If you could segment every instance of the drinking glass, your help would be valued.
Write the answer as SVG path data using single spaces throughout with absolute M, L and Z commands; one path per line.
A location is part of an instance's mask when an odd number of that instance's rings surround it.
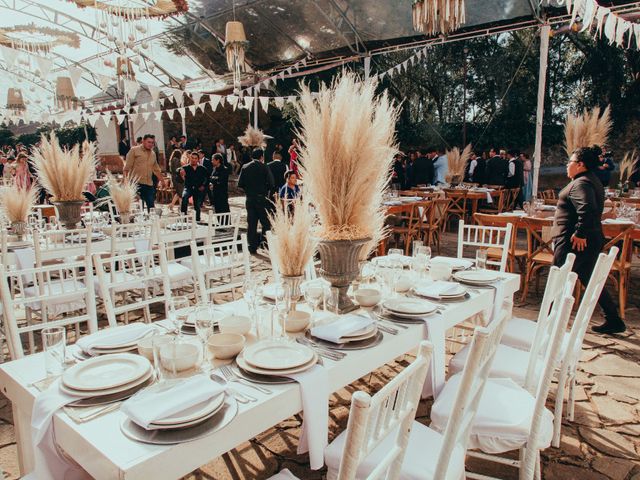
M 259 341 L 266 340 L 270 340 L 280 335 L 279 327 L 280 323 L 274 320 L 278 315 L 276 310 L 273 306 L 264 304 L 258 307 L 256 314 L 256 335 Z
M 66 335 L 64 327 L 46 327 L 41 332 L 45 361 L 45 366 L 47 377 L 61 376 L 64 370 L 65 362 Z
M 311 305 L 312 309 L 311 319 L 312 323 L 318 307 L 323 298 L 324 294 L 324 287 L 320 281 L 316 280 L 313 280 L 305 282 L 301 285 L 301 289 L 304 296 L 306 302 Z
M 388 251 L 388 256 L 401 256 L 403 255 L 403 251 L 402 249 L 394 248 L 390 248 Z
M 214 326 L 213 309 L 211 305 L 201 305 L 196 308 L 193 314 L 195 318 L 195 324 L 196 332 L 202 343 L 203 353 L 203 359 L 202 370 L 207 373 L 211 368 L 208 344 L 209 339 L 213 333 Z
M 418 246 L 416 256 L 423 256 L 424 259 L 425 257 L 427 264 L 430 260 L 432 255 L 431 247 L 429 246 Z
M 412 243 L 412 256 L 415 257 L 417 253 L 418 248 L 424 245 L 423 241 L 419 240 L 414 240 Z
M 175 329 L 177 335 L 182 335 L 182 328 L 189 315 L 189 311 L 190 303 L 188 298 L 184 296 L 177 296 L 169 299 L 169 319 L 173 322 Z
M 478 249 L 476 252 L 476 268 L 479 269 L 483 270 L 487 268 L 487 250 L 485 249 Z
M 263 290 L 263 285 L 264 281 L 258 277 L 247 277 L 243 285 L 243 296 L 249 307 L 250 311 L 254 316 L 256 307 L 259 302 L 262 298 Z
M 529 215 L 531 207 L 531 203 L 527 201 L 523 202 L 523 211 L 528 215 Z
M 326 302 L 328 310 L 336 315 L 339 315 L 339 302 L 340 292 L 337 287 L 329 287 L 329 294 Z

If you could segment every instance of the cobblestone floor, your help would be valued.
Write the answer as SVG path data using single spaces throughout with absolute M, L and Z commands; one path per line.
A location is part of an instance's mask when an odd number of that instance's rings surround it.
M 587 334 L 580 366 L 575 422 L 564 422 L 560 448 L 549 448 L 542 453 L 543 479 L 618 480 L 640 480 L 640 337 L 637 332 L 640 328 L 639 293 L 640 273 L 637 260 L 632 275 L 629 306 L 627 313 L 628 332 L 617 337 Z M 307 457 L 295 454 L 300 428 L 300 418 L 294 416 L 184 478 L 189 480 L 204 479 L 227 480 L 259 480 L 268 478 L 282 468 L 288 468 L 301 479 L 323 479 L 323 471 L 313 472 L 308 467 Z M 330 433 L 331 439 L 346 427 L 351 394 L 358 389 L 374 393 L 410 361 L 408 356 L 382 368 L 333 395 L 330 400 Z M 9 401 L 0 396 L 0 465 L 5 472 L 5 479 L 19 479 L 15 440 Z M 517 471 L 508 467 L 470 459 L 466 466 L 470 470 L 506 479 L 518 479 Z M 540 298 L 534 289 L 525 303 L 515 305 L 514 314 L 535 320 Z M 421 403 L 418 413 L 418 421 L 428 424 L 431 401 Z M 448 234 L 444 242 L 443 253 L 454 254 L 454 235 Z M 268 269 L 268 265 L 254 256 L 255 268 Z M 602 318 L 597 314 L 591 321 L 598 324 Z M 233 207 L 241 206 L 241 201 L 234 199 Z

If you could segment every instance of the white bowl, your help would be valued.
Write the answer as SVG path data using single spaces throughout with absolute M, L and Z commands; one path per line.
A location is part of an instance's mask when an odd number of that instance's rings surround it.
M 137 343 L 138 353 L 146 358 L 152 362 L 154 361 L 153 356 L 153 346 L 154 340 L 158 346 L 159 345 L 168 343 L 172 341 L 173 337 L 166 335 L 155 335 L 141 338 Z
M 251 319 L 249 317 L 240 315 L 232 315 L 234 314 L 224 317 L 219 320 L 219 328 L 221 333 L 226 334 L 224 333 L 243 335 L 247 334 L 250 330 L 252 325 Z
M 396 292 L 402 293 L 407 291 L 413 286 L 414 280 L 411 275 L 407 273 L 401 275 L 396 283 L 395 288 Z
M 303 311 L 293 311 L 289 313 L 286 319 L 285 326 L 285 331 L 292 333 L 296 333 L 304 331 L 308 327 L 311 318 L 311 314 L 307 312 Z
M 191 369 L 195 367 L 200 357 L 200 349 L 196 344 L 184 342 L 172 342 L 160 347 L 160 360 L 163 368 L 170 371 L 180 372 Z
M 232 333 L 222 333 L 220 334 L 215 334 L 209 337 L 208 342 L 208 348 L 215 358 L 227 360 L 233 358 L 241 352 L 245 343 L 245 338 L 243 335 Z
M 379 290 L 367 288 L 359 288 L 355 293 L 356 300 L 360 306 L 365 307 L 372 307 L 376 305 L 380 302 L 381 298 L 381 293 Z

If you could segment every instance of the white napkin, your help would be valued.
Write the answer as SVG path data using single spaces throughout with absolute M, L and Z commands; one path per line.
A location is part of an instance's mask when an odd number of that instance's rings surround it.
M 424 339 L 430 341 L 433 346 L 433 352 L 429 370 L 422 391 L 422 399 L 433 395 L 435 399 L 445 384 L 445 366 L 446 362 L 445 337 L 445 324 L 443 316 L 439 313 L 437 313 L 424 318 L 425 328 Z
M 328 372 L 322 365 L 316 365 L 301 373 L 285 375 L 297 382 L 300 386 L 303 409 L 303 423 L 297 451 L 298 455 L 309 452 L 311 470 L 317 470 L 322 468 L 324 464 L 324 451 L 328 444 L 328 426 L 329 418 L 328 407 L 329 389 Z
M 138 323 L 109 328 L 99 331 L 95 333 L 79 339 L 76 343 L 84 352 L 89 353 L 97 346 L 106 345 L 115 345 L 113 346 L 128 344 L 137 340 L 145 336 L 154 328 L 152 324 Z
M 311 329 L 311 334 L 315 337 L 338 344 L 343 342 L 342 336 L 351 334 L 367 327 L 373 323 L 372 319 L 366 317 L 355 315 L 342 315 L 335 321 L 329 324 L 317 326 Z
M 34 451 L 35 468 L 30 477 L 39 480 L 74 480 L 90 478 L 86 472 L 80 467 L 70 463 L 61 455 L 56 447 L 53 424 L 53 415 L 64 406 L 79 398 L 63 393 L 60 389 L 60 380 L 57 380 L 46 390 L 37 395 L 33 406 L 31 422 L 31 434 Z
M 486 193 L 486 199 L 487 203 L 493 203 L 493 199 L 491 194 L 488 190 Z
M 387 201 L 383 203 L 386 206 L 393 206 L 402 205 L 402 202 L 400 201 Z
M 634 224 L 633 220 L 618 218 L 612 219 L 614 218 L 607 218 L 602 221 L 602 223 L 607 224 Z
M 494 292 L 494 300 L 489 321 L 489 323 L 492 322 L 498 318 L 503 310 L 505 297 L 505 281 L 499 281 L 494 284 L 493 288 Z
M 197 375 L 176 383 L 176 384 L 164 391 L 148 391 L 132 397 L 122 404 L 121 411 L 134 422 L 144 428 L 148 428 L 154 421 L 166 418 L 223 393 L 225 389 L 204 375 Z
M 452 294 L 459 290 L 459 285 L 457 282 L 441 281 L 437 281 L 430 284 L 418 286 L 415 291 L 418 295 L 428 297 L 435 298 L 439 298 L 443 295 Z
M 35 250 L 32 248 L 24 248 L 20 249 L 16 249 L 14 253 L 16 257 L 16 264 L 17 268 L 21 270 L 34 268 L 36 260 L 35 254 Z M 33 274 L 22 275 L 22 280 L 25 285 L 29 284 L 33 282 Z
M 449 265 L 454 269 L 458 269 L 460 268 L 465 269 L 469 268 L 473 265 L 473 261 L 466 259 L 449 257 L 437 256 L 431 259 L 431 263 L 443 263 Z

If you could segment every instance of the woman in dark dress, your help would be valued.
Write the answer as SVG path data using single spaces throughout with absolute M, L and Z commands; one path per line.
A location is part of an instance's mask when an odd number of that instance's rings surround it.
M 554 239 L 554 265 L 561 266 L 571 251 L 577 256 L 572 270 L 576 272 L 582 284 L 586 286 L 589 281 L 599 255 L 605 243 L 601 220 L 604 204 L 604 188 L 594 172 L 598 168 L 600 151 L 599 147 L 577 149 L 571 157 L 567 166 L 567 175 L 572 181 L 560 192 L 552 232 Z M 598 302 L 604 313 L 605 321 L 602 325 L 591 327 L 595 333 L 620 333 L 625 331 L 625 325 L 619 315 L 616 305 L 607 291 L 603 289 Z

